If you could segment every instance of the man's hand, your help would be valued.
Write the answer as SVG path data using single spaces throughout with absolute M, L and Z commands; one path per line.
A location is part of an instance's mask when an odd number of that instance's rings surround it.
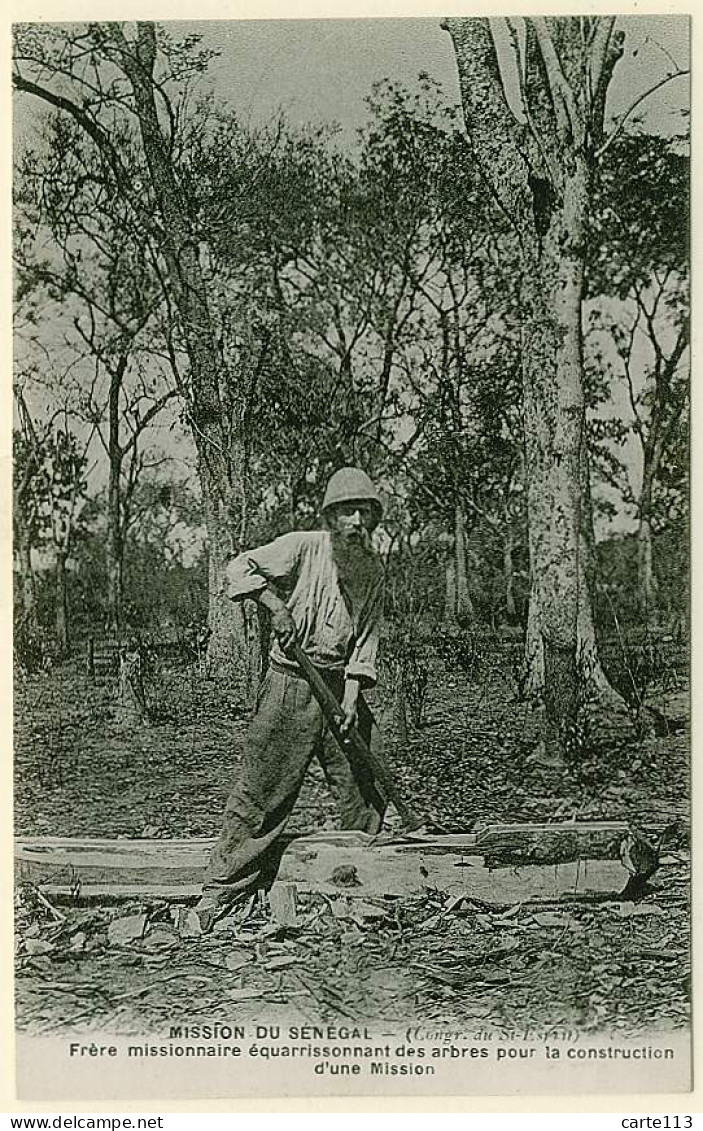
M 341 703 L 343 718 L 340 728 L 342 734 L 347 734 L 352 726 L 355 726 L 357 721 L 357 704 L 360 687 L 359 680 L 347 678 L 345 682 L 343 699 Z
M 283 651 L 286 652 L 291 648 L 297 637 L 295 622 L 291 614 L 285 605 L 281 605 L 281 607 L 272 613 L 272 628 Z
M 297 638 L 295 623 L 291 614 L 284 602 L 269 589 L 265 589 L 258 597 L 259 603 L 269 610 L 271 617 L 271 627 L 283 651 L 287 652 Z

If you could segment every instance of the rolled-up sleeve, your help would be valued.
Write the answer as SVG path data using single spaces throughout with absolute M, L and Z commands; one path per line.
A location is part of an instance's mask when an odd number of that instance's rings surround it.
M 226 567 L 223 589 L 225 596 L 234 601 L 257 596 L 267 588 L 269 582 L 281 582 L 285 584 L 294 574 L 298 562 L 301 543 L 301 539 L 298 531 L 282 536 L 263 546 L 253 550 L 244 552 L 233 559 Z
M 384 580 L 382 575 L 371 592 L 364 608 L 354 646 L 345 668 L 345 677 L 358 679 L 364 687 L 374 686 L 378 680 L 377 661 L 380 628 L 383 612 Z

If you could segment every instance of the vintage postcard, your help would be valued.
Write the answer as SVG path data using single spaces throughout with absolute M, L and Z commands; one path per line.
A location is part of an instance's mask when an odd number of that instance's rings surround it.
M 14 883 L 16 1068 L 19 1099 L 38 1103 L 304 1096 L 450 1096 L 686 1093 L 691 1087 L 689 438 L 690 434 L 690 19 L 684 15 L 611 15 L 585 14 L 189 21 L 19 22 L 13 26 L 13 273 Z

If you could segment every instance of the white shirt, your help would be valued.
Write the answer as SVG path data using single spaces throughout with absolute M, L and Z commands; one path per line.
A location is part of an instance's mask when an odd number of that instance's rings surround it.
M 278 583 L 295 624 L 300 645 L 315 665 L 324 669 L 337 670 L 369 687 L 377 682 L 378 633 L 383 606 L 383 570 L 377 559 L 371 558 L 372 567 L 361 577 L 353 595 L 341 586 L 334 560 L 330 533 L 326 531 L 288 533 L 259 548 L 242 553 L 227 565 L 224 592 L 231 600 L 239 600 L 261 593 L 270 582 Z M 294 662 L 287 658 L 274 639 L 270 657 L 280 666 L 296 670 Z

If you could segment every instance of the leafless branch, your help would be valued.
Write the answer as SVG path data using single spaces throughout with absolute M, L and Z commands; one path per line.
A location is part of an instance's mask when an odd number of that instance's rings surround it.
M 690 69 L 683 69 L 667 75 L 647 90 L 636 99 L 625 112 L 621 114 L 601 145 L 596 152 L 595 157 L 600 158 L 613 143 L 622 130 L 624 125 L 638 107 L 653 94 L 674 79 L 690 75 Z
M 144 212 L 139 199 L 133 188 L 132 179 L 108 135 L 96 121 L 81 107 L 69 99 L 16 73 L 13 76 L 13 84 L 16 89 L 35 96 L 70 115 L 85 131 L 94 142 L 110 166 L 121 191 L 126 199 L 147 228 L 154 232 L 159 232 L 159 227 L 155 219 Z

